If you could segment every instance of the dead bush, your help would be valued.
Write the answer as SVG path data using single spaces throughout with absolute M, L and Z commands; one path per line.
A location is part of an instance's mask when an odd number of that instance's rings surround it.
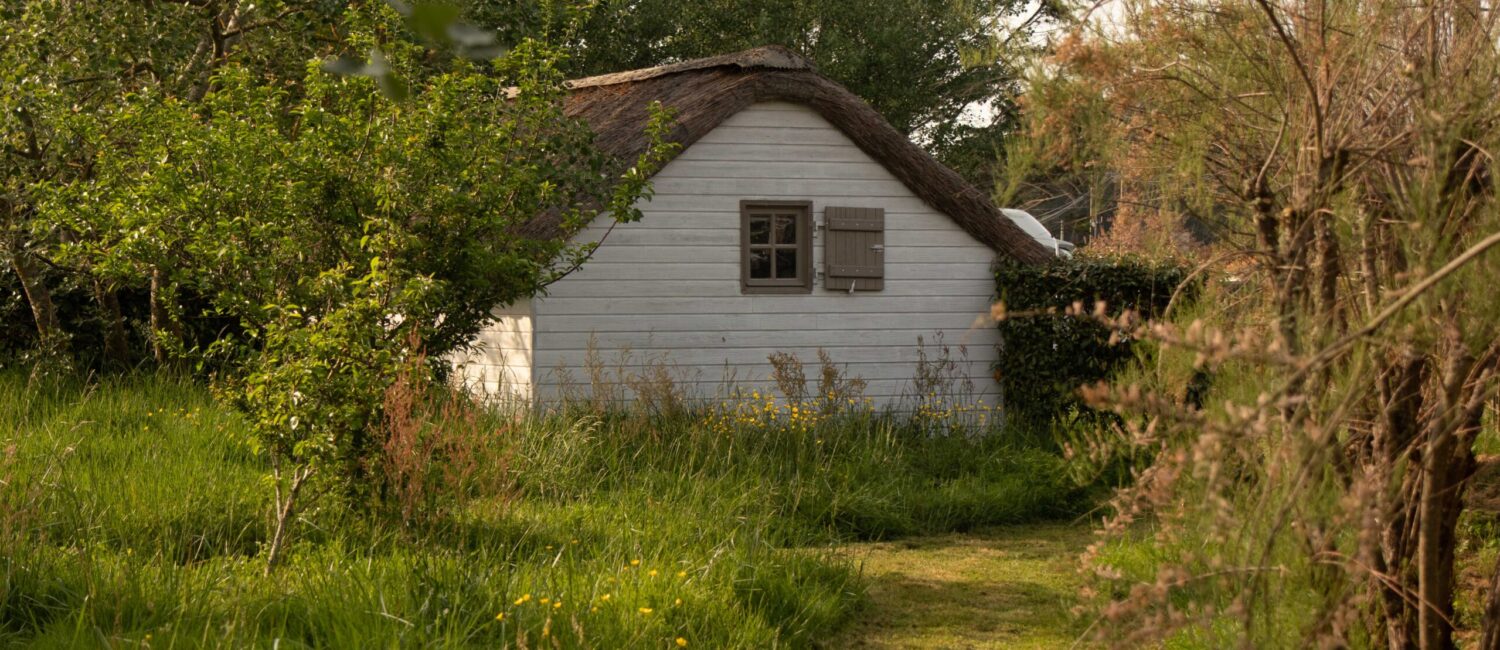
M 481 499 L 503 504 L 510 490 L 508 424 L 496 424 L 466 395 L 431 380 L 425 356 L 418 354 L 398 380 L 385 391 L 383 403 L 384 417 L 380 425 L 378 457 L 374 463 L 380 504 L 408 526 L 431 525 Z

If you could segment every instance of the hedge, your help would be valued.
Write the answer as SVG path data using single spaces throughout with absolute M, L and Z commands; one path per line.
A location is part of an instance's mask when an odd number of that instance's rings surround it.
M 1190 272 L 1182 266 L 1131 259 L 1074 259 L 1039 265 L 1003 263 L 996 267 L 997 295 L 1009 313 L 1028 312 L 1032 315 L 1015 315 L 999 322 L 1001 342 L 994 373 L 1003 390 L 1007 417 L 1019 424 L 1045 427 L 1072 418 L 1098 418 L 1104 415 L 1088 408 L 1079 397 L 1079 388 L 1111 377 L 1135 356 L 1135 343 L 1128 340 L 1110 344 L 1110 330 L 1091 318 L 1066 316 L 1067 307 L 1081 301 L 1091 313 L 1096 302 L 1105 301 L 1107 312 L 1114 317 L 1128 307 L 1149 318 L 1161 313 Z M 1179 300 L 1192 299 L 1197 293 L 1195 285 L 1187 287 Z

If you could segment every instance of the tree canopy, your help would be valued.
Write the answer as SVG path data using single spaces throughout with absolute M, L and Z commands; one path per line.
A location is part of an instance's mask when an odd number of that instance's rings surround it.
M 573 54 L 564 65 L 570 76 L 593 75 L 727 53 L 764 45 L 784 45 L 812 59 L 821 71 L 866 100 L 897 129 L 922 141 L 943 160 L 983 187 L 988 187 L 1002 138 L 1013 126 L 1017 76 L 1012 67 L 1013 53 L 1032 46 L 1029 38 L 1035 18 L 1052 13 L 1052 3 L 1037 4 L 1015 0 L 600 0 L 573 31 L 560 28 Z M 499 26 L 531 23 L 539 27 L 565 25 L 558 13 L 510 3 L 476 0 L 470 10 L 477 23 Z
M 197 362 L 216 376 L 216 387 L 244 413 L 275 473 L 277 523 L 267 562 L 274 564 L 307 481 L 352 492 L 369 469 L 386 389 L 419 358 L 425 375 L 440 375 L 448 353 L 471 342 L 494 308 L 531 295 L 590 251 L 586 245 L 526 234 L 533 218 L 561 215 L 564 227 L 579 227 L 604 214 L 622 222 L 640 217 L 635 204 L 649 189 L 647 180 L 666 152 L 661 118 L 647 126 L 652 144 L 638 160 L 617 160 L 595 148 L 589 126 L 564 114 L 560 50 L 527 37 L 502 48 L 493 33 L 459 21 L 453 8 L 435 4 L 287 2 L 83 3 L 37 0 L 8 9 L 5 48 L 5 167 L 3 192 L 5 253 L 32 310 L 41 348 L 53 362 L 67 359 L 71 332 L 62 326 L 52 292 L 67 285 L 91 287 L 107 348 L 128 345 L 121 290 L 146 294 L 148 318 L 141 324 L 159 362 Z

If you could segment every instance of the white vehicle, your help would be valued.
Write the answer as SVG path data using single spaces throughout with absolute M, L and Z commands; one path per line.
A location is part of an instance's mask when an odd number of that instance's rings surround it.
M 1073 243 L 1056 238 L 1048 230 L 1039 220 L 1029 213 L 1023 210 L 1007 208 L 1001 208 L 1000 212 L 1008 218 L 1036 241 L 1053 250 L 1056 256 L 1066 259 L 1070 259 L 1076 247 Z

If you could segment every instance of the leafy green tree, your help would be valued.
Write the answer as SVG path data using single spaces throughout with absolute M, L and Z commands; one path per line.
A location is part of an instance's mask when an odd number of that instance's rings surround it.
M 214 73 L 229 63 L 256 69 L 265 79 L 299 77 L 306 59 L 339 43 L 335 26 L 344 12 L 343 3 L 308 0 L 183 0 L 172 2 L 75 2 L 64 0 L 20 0 L 0 5 L 0 187 L 0 259 L 19 280 L 44 347 L 65 348 L 69 333 L 63 331 L 53 296 L 59 284 L 91 284 L 108 332 L 104 338 L 112 356 L 123 357 L 124 324 L 115 293 L 121 285 L 148 284 L 152 290 L 152 330 L 175 330 L 171 256 L 159 256 L 149 268 L 122 275 L 121 267 L 96 275 L 84 260 L 60 261 L 57 248 L 96 235 L 97 231 L 72 229 L 39 217 L 38 204 L 50 187 L 88 180 L 96 170 L 94 159 L 100 148 L 130 141 L 135 134 L 119 131 L 117 116 L 135 105 L 169 99 L 195 104 L 210 92 Z
M 736 51 L 766 44 L 782 44 L 811 58 L 822 71 L 868 101 L 901 132 L 917 136 L 971 177 L 988 184 L 988 170 L 1000 151 L 998 134 L 1008 132 L 1013 118 L 1012 99 L 1018 89 L 1006 53 L 1030 46 L 1028 37 L 1036 17 L 1050 13 L 1052 4 L 1035 5 L 1014 0 L 607 0 L 600 0 L 572 37 L 576 52 L 567 69 L 574 76 L 605 73 Z M 531 22 L 541 27 L 561 22 L 554 13 L 508 3 L 477 0 L 471 12 L 479 23 L 504 25 Z
M 495 306 L 529 296 L 587 256 L 590 249 L 528 228 L 540 216 L 559 219 L 565 233 L 606 214 L 622 222 L 640 218 L 634 203 L 649 191 L 648 177 L 665 160 L 664 115 L 651 125 L 654 145 L 637 161 L 619 161 L 595 149 L 589 126 L 564 116 L 558 50 L 528 39 L 487 64 L 443 55 L 434 48 L 478 43 L 483 39 L 460 29 L 452 44 L 423 42 L 425 9 L 378 5 L 351 8 L 343 16 L 345 50 L 372 53 L 367 61 L 307 60 L 298 76 L 267 75 L 261 68 L 231 62 L 217 69 L 200 99 L 142 92 L 84 130 L 93 144 L 89 174 L 45 185 L 37 197 L 37 221 L 61 232 L 80 233 L 51 247 L 56 256 L 100 276 L 137 281 L 170 268 L 169 285 L 202 299 L 201 314 L 236 324 L 218 336 L 208 352 L 223 361 L 219 391 L 247 414 L 258 445 L 272 460 L 277 522 L 267 553 L 268 570 L 277 563 L 306 490 L 358 495 L 379 428 L 383 393 L 418 353 L 427 353 L 434 375 L 448 353 L 471 342 Z

